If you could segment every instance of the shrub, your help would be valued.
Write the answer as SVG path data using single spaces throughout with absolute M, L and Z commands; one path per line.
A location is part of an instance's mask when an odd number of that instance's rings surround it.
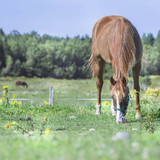
M 148 85 L 151 85 L 152 81 L 151 83 L 151 78 L 148 76 L 144 76 L 146 77 L 143 77 L 140 79 L 141 83 Z

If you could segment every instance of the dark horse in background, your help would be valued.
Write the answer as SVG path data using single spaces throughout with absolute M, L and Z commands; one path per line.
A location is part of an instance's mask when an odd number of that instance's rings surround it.
M 103 75 L 104 71 L 105 63 L 109 63 L 112 65 L 113 73 L 113 77 L 110 78 L 111 86 L 110 86 L 112 94 L 113 103 L 111 107 L 112 114 L 116 116 L 116 122 L 118 123 L 126 121 L 125 116 L 128 104 L 129 98 L 129 88 L 127 87 L 128 79 L 128 71 L 130 67 L 132 68 L 134 85 L 135 94 L 136 94 L 135 104 L 136 114 L 136 118 L 141 118 L 139 91 L 140 92 L 139 80 L 139 76 L 141 67 L 142 47 L 141 40 L 136 28 L 132 25 L 130 21 L 123 17 L 119 16 L 108 16 L 99 20 L 94 26 L 92 36 L 92 54 L 89 61 L 89 65 L 92 67 L 93 73 L 96 77 L 97 95 L 96 114 L 101 114 L 101 92 L 103 84 Z
M 26 87 L 27 89 L 28 85 L 25 81 L 16 81 L 16 86 L 21 86 L 19 85 Z

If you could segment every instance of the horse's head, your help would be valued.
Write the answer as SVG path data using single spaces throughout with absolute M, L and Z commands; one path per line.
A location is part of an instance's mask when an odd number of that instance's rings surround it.
M 123 123 L 126 121 L 125 118 L 126 113 L 129 99 L 129 88 L 127 86 L 127 82 L 126 78 L 123 78 L 125 77 L 118 79 L 120 80 L 115 80 L 112 76 L 110 79 L 111 84 L 111 88 L 110 86 L 112 92 L 113 106 L 114 108 L 111 109 L 115 112 L 117 113 L 115 113 L 116 117 L 116 122 L 118 123 L 122 122 Z

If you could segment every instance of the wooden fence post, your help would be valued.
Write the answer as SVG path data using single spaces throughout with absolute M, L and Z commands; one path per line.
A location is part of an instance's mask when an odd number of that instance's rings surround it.
M 53 102 L 54 96 L 54 91 L 52 87 L 49 87 L 49 106 L 53 106 L 53 104 L 54 100 Z

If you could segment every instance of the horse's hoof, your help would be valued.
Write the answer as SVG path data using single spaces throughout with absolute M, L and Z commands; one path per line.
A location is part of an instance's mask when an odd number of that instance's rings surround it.
M 135 118 L 137 119 L 141 119 L 143 117 L 140 115 L 136 115 Z
M 135 119 L 136 118 L 137 119 L 141 119 L 142 117 L 141 113 L 136 113 Z
M 96 115 L 100 115 L 101 113 L 101 104 L 97 105 L 96 106 Z
M 96 111 L 96 115 L 101 115 L 101 113 Z
M 122 123 L 127 123 L 127 119 L 126 118 L 122 118 L 118 120 L 116 120 L 116 122 L 117 124 Z

